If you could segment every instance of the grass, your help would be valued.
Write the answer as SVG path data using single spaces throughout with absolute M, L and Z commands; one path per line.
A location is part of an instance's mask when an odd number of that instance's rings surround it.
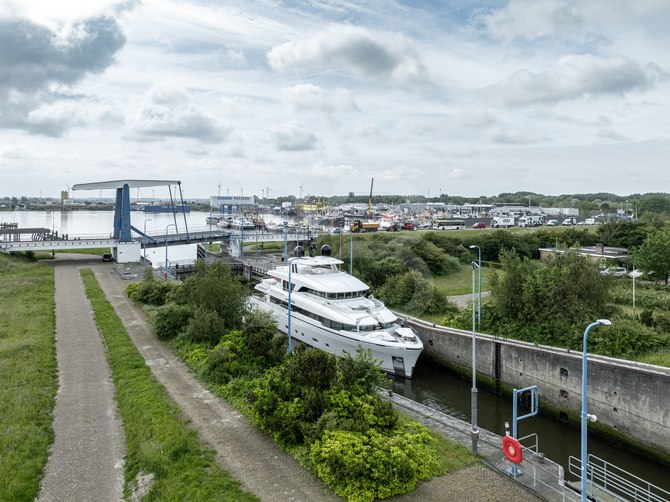
M 433 280 L 434 286 L 449 296 L 460 295 L 472 293 L 472 265 L 462 265 L 459 270 L 455 273 L 444 276 L 433 276 Z M 482 265 L 481 284 L 482 291 L 487 291 L 489 288 L 489 279 L 492 273 L 492 269 Z M 475 272 L 475 282 L 476 291 L 478 291 L 478 278 Z
M 665 348 L 654 353 L 646 354 L 638 357 L 634 360 L 644 363 L 661 366 L 670 367 L 670 348 Z
M 55 253 L 60 254 L 86 254 L 98 256 L 105 254 L 111 253 L 110 248 L 93 248 L 89 249 L 63 249 L 55 250 Z M 52 259 L 52 251 L 38 251 L 34 253 L 36 259 L 39 260 Z
M 48 458 L 48 449 L 54 438 L 52 425 L 57 387 L 57 364 L 55 356 L 55 335 L 54 273 L 51 266 L 0 254 L 0 365 L 0 472 L 0 500 L 15 501 L 33 501 L 38 493 L 43 470 Z
M 200 443 L 195 431 L 187 427 L 180 417 L 180 410 L 167 396 L 163 387 L 155 381 L 147 365 L 129 338 L 121 321 L 105 297 L 91 270 L 83 270 L 81 274 L 94 312 L 96 321 L 108 348 L 110 365 L 116 390 L 116 396 L 125 431 L 127 453 L 125 465 L 126 497 L 130 496 L 130 485 L 138 473 L 154 473 L 155 481 L 147 500 L 199 500 L 256 501 L 256 497 L 241 490 L 238 482 L 234 480 L 216 464 L 214 451 Z

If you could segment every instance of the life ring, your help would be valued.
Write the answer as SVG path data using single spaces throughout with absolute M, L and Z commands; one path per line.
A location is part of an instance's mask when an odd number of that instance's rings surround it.
M 503 452 L 506 458 L 514 464 L 518 464 L 522 462 L 522 447 L 518 440 L 510 436 L 504 436 L 502 440 L 502 446 Z

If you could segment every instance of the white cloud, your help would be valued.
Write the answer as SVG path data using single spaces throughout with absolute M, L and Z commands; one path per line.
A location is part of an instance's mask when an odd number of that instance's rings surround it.
M 151 89 L 140 104 L 137 114 L 131 120 L 129 125 L 132 132 L 130 138 L 142 141 L 160 141 L 168 137 L 190 138 L 207 143 L 216 143 L 224 140 L 231 130 L 224 122 L 192 102 L 190 97 L 184 90 L 166 86 L 158 86 Z
M 511 75 L 506 81 L 484 89 L 485 96 L 509 105 L 518 105 L 568 100 L 586 97 L 595 97 L 606 94 L 623 94 L 634 91 L 647 89 L 666 77 L 666 73 L 658 67 L 650 64 L 643 66 L 636 62 L 622 57 L 604 58 L 588 54 L 564 56 L 553 69 L 540 72 L 531 72 L 527 70 L 520 70 Z
M 344 71 L 361 78 L 398 84 L 430 84 L 427 70 L 414 43 L 402 35 L 379 32 L 365 28 L 348 25 L 334 25 L 305 38 L 273 47 L 267 56 L 269 64 L 277 71 L 298 73 L 320 69 L 336 71 Z
M 295 122 L 288 122 L 288 123 L 271 126 L 268 130 L 272 140 L 278 150 L 287 151 L 295 151 L 314 150 L 318 145 L 318 139 L 316 135 L 301 125 Z
M 327 113 L 336 112 L 340 112 L 359 111 L 358 107 L 350 90 L 342 88 L 336 89 L 334 93 L 330 93 L 319 86 L 307 83 L 283 88 L 281 90 L 282 100 L 294 109 L 298 111 L 307 110 L 315 110 Z
M 458 179 L 467 178 L 471 176 L 472 174 L 470 170 L 461 168 L 454 168 L 448 172 L 447 177 L 450 178 Z
M 517 38 L 527 40 L 533 40 L 554 35 L 565 37 L 575 33 L 581 26 L 582 20 L 575 8 L 565 1 L 559 0 L 512 0 L 502 8 L 477 16 L 476 20 L 485 26 L 490 35 L 498 39 L 509 41 Z

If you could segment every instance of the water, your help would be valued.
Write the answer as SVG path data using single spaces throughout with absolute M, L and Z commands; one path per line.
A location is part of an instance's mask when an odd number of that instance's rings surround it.
M 472 381 L 460 378 L 442 368 L 420 359 L 412 379 L 395 378 L 393 386 L 394 392 L 470 423 L 471 419 L 471 389 Z M 534 433 L 539 437 L 539 450 L 550 459 L 564 467 L 567 479 L 575 480 L 568 474 L 568 456 L 580 458 L 581 435 L 579 430 L 538 415 L 518 422 L 518 438 Z M 588 452 L 670 492 L 669 467 L 651 461 L 644 457 L 626 451 L 609 442 L 601 440 L 589 433 L 588 442 Z M 508 399 L 478 388 L 478 426 L 502 436 L 505 432 L 505 422 L 512 422 L 512 402 Z M 529 412 L 519 408 L 518 414 L 523 415 Z

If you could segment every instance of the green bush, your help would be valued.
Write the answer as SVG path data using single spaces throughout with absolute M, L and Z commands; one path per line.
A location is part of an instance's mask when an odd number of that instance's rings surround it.
M 594 330 L 594 334 L 588 339 L 589 347 L 589 351 L 608 356 L 615 357 L 630 357 L 654 351 L 667 344 L 667 337 L 660 335 L 654 330 L 633 321 L 622 319 L 616 319 L 611 326 Z
M 436 441 L 422 425 L 412 422 L 399 427 L 389 434 L 382 434 L 372 429 L 365 433 L 337 430 L 326 432 L 321 439 L 314 442 L 310 448 L 309 457 L 316 470 L 318 476 L 340 496 L 350 502 L 370 502 L 374 500 L 386 498 L 413 490 L 419 481 L 428 479 L 440 463 L 436 451 Z
M 204 342 L 212 344 L 218 343 L 222 336 L 226 331 L 226 324 L 216 311 L 210 310 L 204 307 L 196 307 L 193 315 L 190 319 L 184 335 L 186 339 L 195 342 Z
M 150 305 L 160 306 L 165 304 L 168 293 L 174 288 L 173 283 L 159 281 L 151 277 L 140 282 L 130 284 L 126 289 L 127 296 L 135 301 Z
M 173 303 L 168 303 L 157 310 L 153 323 L 154 330 L 157 337 L 164 340 L 170 340 L 176 338 L 188 325 L 193 313 L 192 307 L 188 306 L 177 305 Z

